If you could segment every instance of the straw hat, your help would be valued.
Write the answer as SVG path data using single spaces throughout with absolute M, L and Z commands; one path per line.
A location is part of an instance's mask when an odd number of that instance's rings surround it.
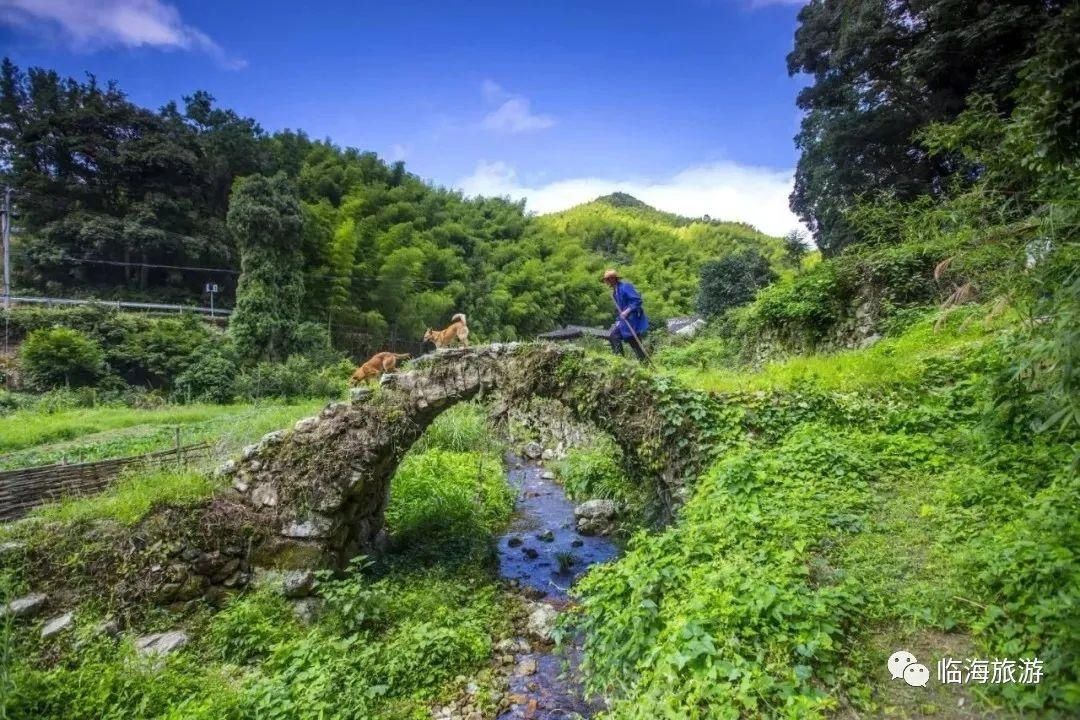
M 603 274 L 602 281 L 606 281 L 610 279 L 618 279 L 618 275 L 615 269 L 607 269 Z

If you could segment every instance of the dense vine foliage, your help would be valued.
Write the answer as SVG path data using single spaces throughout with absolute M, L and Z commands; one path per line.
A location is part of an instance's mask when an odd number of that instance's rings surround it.
M 1080 704 L 1075 666 L 1080 647 L 1075 611 L 1080 594 L 1075 507 L 1064 498 L 1077 490 L 1069 446 L 1077 437 L 1016 435 L 995 413 L 996 377 L 1008 367 L 1010 329 L 981 330 L 959 351 L 949 347 L 975 315 L 969 310 L 948 318 L 941 335 L 926 330 L 933 320 L 920 321 L 899 337 L 905 348 L 924 346 L 903 361 L 922 368 L 914 378 L 901 383 L 886 372 L 856 392 L 833 390 L 834 382 L 812 372 L 814 358 L 792 359 L 806 368 L 767 390 L 728 392 L 726 401 L 741 409 L 749 441 L 729 448 L 698 481 L 687 505 L 669 530 L 635 535 L 624 558 L 589 574 L 580 587 L 581 611 L 570 623 L 585 636 L 585 668 L 593 690 L 615 696 L 611 717 L 823 717 L 845 706 L 873 715 L 900 701 L 884 672 L 883 659 L 900 645 L 937 658 L 958 647 L 971 656 L 1042 657 L 1055 680 L 1036 686 L 999 686 L 991 705 L 1061 713 Z M 926 713 L 957 702 L 938 686 L 936 693 L 919 699 Z M 851 354 L 864 378 L 874 367 L 874 353 L 862 349 Z M 667 359 L 694 367 L 692 353 Z

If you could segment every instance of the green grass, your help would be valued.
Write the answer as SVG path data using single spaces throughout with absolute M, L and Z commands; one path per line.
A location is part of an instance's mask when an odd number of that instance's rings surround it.
M 110 519 L 126 524 L 133 524 L 143 517 L 154 505 L 160 503 L 183 504 L 194 502 L 209 496 L 217 486 L 207 473 L 194 470 L 160 469 L 156 470 L 135 469 L 128 472 L 106 491 L 93 495 L 74 498 L 37 508 L 31 513 L 32 517 L 53 521 L 70 522 Z
M 80 436 L 139 425 L 180 425 L 203 421 L 235 412 L 234 406 L 210 405 L 186 405 L 145 410 L 117 407 L 105 407 L 71 410 L 44 414 L 31 411 L 18 411 L 5 417 L 0 435 L 0 450 L 9 451 L 76 438 Z
M 0 434 L 0 447 L 21 449 L 0 455 L 0 470 L 55 463 L 60 461 L 80 462 L 166 450 L 175 446 L 175 427 L 181 427 L 181 444 L 204 442 L 214 443 L 217 455 L 226 454 L 272 430 L 288 426 L 297 419 L 317 412 L 325 403 L 320 400 L 286 404 L 268 402 L 255 405 L 196 405 L 145 410 L 126 408 L 99 408 L 48 414 L 21 411 L 5 418 L 4 429 Z
M 994 341 L 994 331 L 962 320 L 982 315 L 977 307 L 956 315 L 939 334 L 927 319 L 870 349 L 777 362 L 758 372 L 684 373 L 715 390 L 776 390 L 764 406 L 744 398 L 760 431 L 706 472 L 671 528 L 634 537 L 624 558 L 590 572 L 579 587 L 580 610 L 575 625 L 585 636 L 585 666 L 590 686 L 613 697 L 608 720 L 665 717 L 734 718 L 861 716 L 973 718 L 985 715 L 1071 717 L 1080 709 L 1080 529 L 1074 504 L 1080 478 L 1069 464 L 1075 450 L 1061 439 L 1016 430 L 987 413 L 997 380 L 1009 361 L 1007 346 Z M 885 673 L 885 659 L 897 648 L 907 648 L 932 670 L 940 657 L 1040 658 L 1048 672 L 1042 683 L 956 688 L 938 686 L 911 693 Z M 813 399 L 835 399 L 846 411 Z
M 138 466 L 130 468 L 104 492 L 86 496 L 74 495 L 42 506 L 31 513 L 35 517 L 66 522 L 113 519 L 125 524 L 134 524 L 158 503 L 184 504 L 198 501 L 211 495 L 217 486 L 210 476 L 210 470 L 223 460 L 271 431 L 290 427 L 297 419 L 313 414 L 323 405 L 322 401 L 308 401 L 294 405 L 220 406 L 229 412 L 183 426 L 182 441 L 186 444 L 203 441 L 212 443 L 211 454 L 194 459 L 183 470 Z M 104 436 L 88 436 L 78 445 L 79 457 L 84 460 L 144 453 L 174 447 L 173 427 L 150 427 L 147 432 L 139 432 L 143 426 L 136 426 L 118 434 L 108 433 Z M 18 467 L 57 461 L 60 457 L 73 457 L 73 446 L 65 445 L 61 447 L 47 446 L 8 455 L 0 465 Z M 156 411 L 127 410 L 128 417 Z
M 391 500 L 387 510 L 387 523 L 393 533 L 410 528 L 418 530 L 448 528 L 452 532 L 461 532 L 454 524 L 477 522 L 476 530 L 496 531 L 512 508 L 512 496 L 505 478 L 501 459 L 497 456 L 476 452 L 455 452 L 435 448 L 407 456 L 399 467 L 391 483 Z M 447 477 L 456 479 L 448 483 Z
M 988 330 L 977 318 L 980 310 L 974 308 L 953 314 L 939 331 L 935 329 L 936 317 L 924 318 L 898 336 L 885 338 L 868 348 L 817 355 L 796 356 L 768 363 L 759 371 L 711 366 L 706 368 L 696 367 L 661 366 L 687 385 L 714 392 L 730 392 L 787 389 L 801 383 L 808 383 L 824 391 L 854 391 L 917 388 L 923 380 L 926 370 L 926 360 L 937 357 L 966 354 L 974 351 L 995 334 L 993 329 Z M 693 356 L 693 346 L 680 350 L 677 357 L 682 361 Z
M 386 522 L 392 545 L 411 564 L 484 562 L 490 555 L 490 536 L 506 524 L 513 507 L 513 496 L 505 476 L 502 458 L 503 446 L 488 423 L 486 409 L 478 404 L 458 404 L 440 415 L 404 458 L 391 482 L 389 503 L 386 512 Z
M 412 449 L 413 454 L 420 453 L 428 449 L 435 448 L 457 452 L 499 452 L 501 445 L 488 422 L 486 408 L 476 403 L 461 403 L 443 412 L 429 427 Z
M 864 717 L 1075 716 L 1080 704 L 1080 527 L 1074 510 L 1080 479 L 1068 467 L 1072 449 L 1052 438 L 1015 433 L 983 413 L 1008 357 L 991 330 L 964 319 L 981 314 L 976 308 L 956 313 L 938 334 L 928 318 L 869 349 L 776 362 L 757 373 L 675 369 L 689 379 L 724 390 L 776 390 L 778 397 L 739 397 L 758 432 L 733 447 L 701 477 L 672 525 L 633 536 L 622 558 L 592 570 L 579 585 L 573 624 L 584 634 L 584 668 L 589 686 L 611 699 L 605 720 Z M 463 405 L 442 415 L 404 461 L 392 483 L 387 519 L 392 535 L 391 552 L 373 565 L 361 559 L 345 577 L 322 576 L 318 591 L 326 601 L 326 613 L 312 629 L 297 624 L 285 600 L 264 591 L 251 592 L 191 624 L 195 641 L 154 673 L 135 671 L 127 644 L 42 645 L 33 626 L 20 631 L 8 711 L 13 717 L 378 718 L 419 720 L 475 678 L 492 714 L 487 669 L 497 640 L 512 634 L 513 608 L 491 573 L 491 534 L 506 521 L 511 506 L 498 452 L 480 406 Z M 887 677 L 884 660 L 902 646 L 932 668 L 939 657 L 1038 657 L 1046 663 L 1042 685 L 910 690 Z M 38 511 L 62 522 L 111 518 L 132 523 L 156 501 L 188 502 L 214 490 L 203 475 L 134 476 L 102 496 Z M 619 495 L 621 478 L 615 465 L 586 451 L 571 456 L 564 467 L 569 485 L 588 493 Z M 715 436 L 744 435 L 742 412 L 716 416 Z
M 393 494 L 387 513 L 395 538 L 391 552 L 376 564 L 359 559 L 344 576 L 321 575 L 315 592 L 326 602 L 316 624 L 307 628 L 296 619 L 288 601 L 266 586 L 233 598 L 220 612 L 198 609 L 195 614 L 163 620 L 171 628 L 184 621 L 193 641 L 183 650 L 152 666 L 136 656 L 129 638 L 116 643 L 90 631 L 98 620 L 91 603 L 76 610 L 76 632 L 43 642 L 36 626 L 0 627 L 0 645 L 16 650 L 0 702 L 0 717 L 81 720 L 140 718 L 199 720 L 278 718 L 285 720 L 420 720 L 464 691 L 465 679 L 476 684 L 475 700 L 485 717 L 495 717 L 498 694 L 490 665 L 496 642 L 512 636 L 517 602 L 503 592 L 490 564 L 491 532 L 509 520 L 510 494 L 480 407 L 466 406 L 442 417 L 425 440 L 426 449 L 411 453 L 393 481 Z M 131 476 L 108 493 L 38 511 L 39 516 L 64 523 L 107 518 L 133 523 L 155 501 L 185 502 L 213 491 L 213 484 L 199 473 L 153 472 Z M 454 554 L 453 547 L 485 550 Z

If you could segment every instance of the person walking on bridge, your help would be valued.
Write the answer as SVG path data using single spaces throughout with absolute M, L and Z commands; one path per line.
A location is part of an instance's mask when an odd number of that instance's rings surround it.
M 649 361 L 641 342 L 642 336 L 647 332 L 649 325 L 643 307 L 641 295 L 631 283 L 621 279 L 615 269 L 608 269 L 603 273 L 602 280 L 612 290 L 612 297 L 618 314 L 608 336 L 613 352 L 620 355 L 624 354 L 623 343 L 627 342 L 639 360 L 643 363 Z

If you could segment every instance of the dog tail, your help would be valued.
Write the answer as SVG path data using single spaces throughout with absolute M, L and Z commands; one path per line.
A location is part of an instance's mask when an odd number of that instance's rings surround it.
M 466 315 L 462 313 L 458 313 L 453 315 L 450 322 L 461 322 L 462 324 L 466 324 Z

